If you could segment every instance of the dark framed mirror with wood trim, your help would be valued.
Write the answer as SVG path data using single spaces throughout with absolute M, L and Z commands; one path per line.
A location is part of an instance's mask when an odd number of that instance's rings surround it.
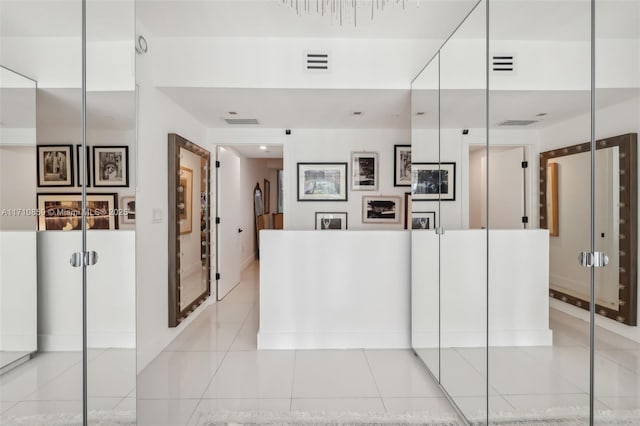
M 594 251 L 604 253 L 608 258 L 607 266 L 594 268 L 596 313 L 631 326 L 637 326 L 637 134 L 633 133 L 597 140 L 594 158 L 595 173 L 593 221 L 594 231 Z M 549 293 L 551 297 L 584 309 L 590 310 L 590 271 L 578 262 L 578 253 L 591 251 L 591 143 L 583 143 L 540 153 L 540 228 L 550 229 Z
M 168 245 L 169 251 L 168 274 L 168 288 L 169 294 L 168 319 L 169 327 L 175 327 L 200 305 L 210 295 L 211 281 L 210 201 L 209 196 L 210 168 L 210 152 L 176 134 L 168 134 Z

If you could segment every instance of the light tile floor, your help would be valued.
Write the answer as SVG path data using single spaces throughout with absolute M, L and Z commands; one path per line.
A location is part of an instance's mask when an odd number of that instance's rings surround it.
M 212 413 L 237 412 L 290 413 L 304 411 L 334 415 L 349 413 L 367 413 L 380 417 L 428 415 L 434 419 L 455 417 L 453 409 L 424 370 L 422 363 L 409 350 L 256 351 L 256 338 L 259 318 L 258 303 L 258 265 L 254 264 L 242 273 L 242 282 L 221 302 L 207 308 L 139 374 L 135 383 L 135 350 L 91 350 L 89 356 L 89 409 L 137 413 L 138 425 L 195 425 Z M 549 321 L 554 332 L 554 346 L 548 347 L 494 348 L 490 349 L 490 411 L 497 413 L 512 413 L 586 406 L 588 395 L 588 332 L 586 323 L 552 309 Z M 81 413 L 81 354 L 72 352 L 40 353 L 31 361 L 0 377 L 0 424 L 11 424 L 11 418 L 36 414 Z M 640 344 L 598 328 L 596 338 L 596 409 L 640 410 Z M 471 416 L 486 406 L 483 373 L 486 369 L 484 351 L 476 349 L 450 349 L 443 352 L 442 381 L 463 411 Z

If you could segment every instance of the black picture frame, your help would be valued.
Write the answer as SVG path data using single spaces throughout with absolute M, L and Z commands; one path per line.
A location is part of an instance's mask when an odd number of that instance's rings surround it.
M 412 201 L 455 201 L 456 190 L 456 162 L 434 162 L 430 163 L 412 163 Z
M 315 230 L 348 230 L 348 216 L 347 212 L 315 212 Z
M 93 187 L 129 187 L 129 171 L 128 146 L 93 146 Z
M 348 178 L 347 174 L 348 164 L 345 162 L 335 162 L 337 163 L 325 162 L 314 163 L 306 162 L 297 163 L 297 201 L 348 201 Z
M 412 167 L 411 154 L 411 145 L 394 145 L 394 187 L 409 187 L 412 183 L 412 175 L 411 171 Z
M 37 145 L 37 177 L 38 187 L 70 187 L 74 186 L 74 178 L 73 145 Z
M 437 225 L 436 218 L 436 211 L 421 211 L 419 212 L 414 212 L 410 213 L 411 221 L 411 230 L 430 230 L 434 229 Z

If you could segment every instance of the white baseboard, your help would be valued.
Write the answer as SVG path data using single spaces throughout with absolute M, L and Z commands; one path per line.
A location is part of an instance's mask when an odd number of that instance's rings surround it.
M 93 348 L 111 348 L 136 349 L 136 339 L 135 332 L 130 333 L 89 333 L 88 338 L 88 347 Z M 38 335 L 38 350 L 43 351 L 78 351 L 82 350 L 82 335 Z
M 370 349 L 406 349 L 410 348 L 410 336 L 409 332 L 386 333 L 309 333 L 299 332 L 267 333 L 259 331 L 257 337 L 258 349 Z

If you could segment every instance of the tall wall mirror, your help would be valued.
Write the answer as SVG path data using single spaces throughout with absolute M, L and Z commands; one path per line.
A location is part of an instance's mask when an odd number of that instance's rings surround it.
M 596 141 L 595 172 L 598 177 L 595 189 L 595 198 L 601 201 L 595 205 L 596 221 L 596 250 L 607 254 L 609 265 L 596 271 L 596 313 L 631 326 L 637 326 L 637 216 L 631 213 L 637 210 L 637 134 L 626 134 Z M 583 143 L 540 153 L 540 225 L 550 231 L 550 273 L 549 296 L 588 310 L 590 302 L 590 284 L 582 279 L 582 266 L 574 261 L 575 255 L 589 246 L 589 234 L 584 232 L 586 217 L 580 208 L 585 206 L 590 198 L 590 188 L 583 184 L 588 181 L 591 160 L 590 143 Z
M 210 165 L 210 153 L 205 149 L 176 134 L 169 134 L 168 149 L 169 169 L 168 167 L 169 212 L 169 327 L 175 327 L 209 296 L 211 283 L 210 270 L 210 204 L 209 199 Z
M 436 219 L 440 216 L 437 202 L 418 201 L 407 204 L 407 223 L 411 223 L 412 287 L 412 317 L 411 324 L 412 346 L 417 355 L 425 364 L 436 379 L 440 377 L 439 327 L 440 307 L 438 236 L 435 232 L 438 223 Z M 411 148 L 412 162 L 425 163 L 437 161 L 439 157 L 439 62 L 439 52 L 413 80 L 411 90 L 411 113 L 412 129 Z
M 30 358 L 37 350 L 37 284 L 36 211 L 33 205 L 36 189 L 35 163 L 36 159 L 36 81 L 0 65 L 0 164 L 0 277 L 0 375 Z M 16 168 L 19 163 L 22 169 Z

